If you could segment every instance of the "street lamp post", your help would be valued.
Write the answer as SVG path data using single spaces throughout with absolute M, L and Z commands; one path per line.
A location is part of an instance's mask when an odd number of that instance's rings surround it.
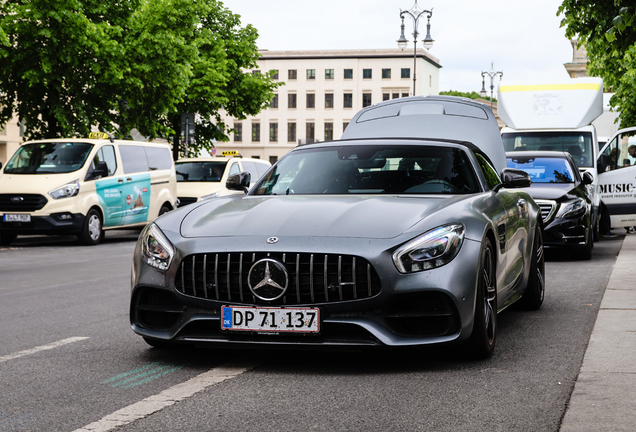
M 410 10 L 401 10 L 400 17 L 402 21 L 401 28 L 401 33 L 400 37 L 397 41 L 399 48 L 403 50 L 407 45 L 408 41 L 405 37 L 404 31 L 405 27 L 404 21 L 405 15 L 411 16 L 413 23 L 414 58 L 413 79 L 413 94 L 415 97 L 416 89 L 416 53 L 417 55 L 416 47 L 418 35 L 418 21 L 423 14 L 427 14 L 427 33 L 423 43 L 424 47 L 428 50 L 433 46 L 434 41 L 430 34 L 430 19 L 432 15 L 432 10 L 424 10 L 420 9 L 416 1 L 414 5 Z
M 503 76 L 503 72 L 499 71 L 495 72 L 494 69 L 494 62 L 491 62 L 491 67 L 490 71 L 486 71 L 481 73 L 482 77 L 482 88 L 480 92 L 481 97 L 487 97 L 487 92 L 485 88 L 485 75 L 489 76 L 490 80 L 491 102 L 491 110 L 493 107 L 493 98 L 494 84 L 494 80 L 498 75 L 500 82 Z

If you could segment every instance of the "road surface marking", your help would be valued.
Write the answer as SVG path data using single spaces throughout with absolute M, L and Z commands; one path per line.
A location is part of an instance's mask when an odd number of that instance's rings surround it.
M 112 387 L 125 386 L 122 388 L 130 388 L 150 381 L 165 375 L 169 373 L 183 368 L 186 365 L 173 365 L 160 362 L 154 362 L 147 365 L 113 377 L 103 382 L 103 384 L 108 384 Z
M 212 385 L 231 379 L 255 367 L 258 364 L 241 359 L 232 361 L 203 373 L 185 382 L 176 385 L 161 392 L 112 413 L 95 422 L 78 429 L 73 432 L 106 432 L 143 418 L 190 397 Z
M 0 357 L 0 363 L 10 360 L 18 358 L 43 351 L 50 350 L 65 345 L 84 340 L 89 338 L 87 337 L 73 337 L 66 339 L 62 340 L 45 345 L 21 351 L 11 354 Z

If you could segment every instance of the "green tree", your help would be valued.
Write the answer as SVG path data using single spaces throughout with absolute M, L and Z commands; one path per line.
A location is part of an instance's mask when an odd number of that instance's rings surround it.
M 197 130 L 197 147 L 209 148 L 212 139 L 227 140 L 228 127 L 221 121 L 221 108 L 238 119 L 257 113 L 268 104 L 277 85 L 268 75 L 253 75 L 249 69 L 255 66 L 258 55 L 256 44 L 257 32 L 252 26 L 241 27 L 240 19 L 215 0 L 125 0 L 117 2 L 90 0 L 8 0 L 0 3 L 0 122 L 2 126 L 17 113 L 29 138 L 72 136 L 86 136 L 93 126 L 125 136 L 134 128 L 147 137 L 179 137 L 180 112 L 198 112 L 202 121 Z M 9 44 L 1 44 L 3 31 Z
M 564 15 L 560 25 L 566 28 L 566 37 L 578 39 L 579 43 L 585 43 L 588 55 L 588 74 L 603 78 L 605 89 L 616 93 L 610 100 L 611 106 L 618 112 L 622 127 L 636 126 L 636 98 L 632 95 L 636 94 L 636 14 L 636 6 L 632 0 L 564 0 L 556 15 Z
M 443 91 L 439 92 L 440 95 L 444 95 L 453 96 L 463 97 L 473 99 L 482 99 L 490 101 L 492 99 L 488 96 L 482 97 L 476 91 L 468 92 L 463 92 L 451 90 L 447 91 Z M 493 98 L 493 101 L 496 102 L 496 98 Z

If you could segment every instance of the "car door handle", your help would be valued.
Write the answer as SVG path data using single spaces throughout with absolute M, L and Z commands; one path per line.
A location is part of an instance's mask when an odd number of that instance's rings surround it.
M 122 184 L 124 181 L 122 178 L 119 178 L 118 181 L 118 183 Z
M 131 177 L 127 177 L 126 179 L 128 182 L 132 181 L 132 178 Z

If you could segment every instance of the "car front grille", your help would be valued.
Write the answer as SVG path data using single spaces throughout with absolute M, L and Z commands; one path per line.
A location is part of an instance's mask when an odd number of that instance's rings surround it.
M 246 253 L 234 252 L 232 253 L 217 253 L 197 254 L 188 256 L 181 262 L 175 278 L 176 289 L 183 294 L 199 298 L 242 304 L 292 305 L 327 303 L 369 298 L 381 293 L 381 285 L 379 277 L 369 262 L 359 257 L 347 255 L 296 253 Z M 272 259 L 284 264 L 288 274 L 288 286 L 284 296 L 274 301 L 264 301 L 253 295 L 248 284 L 248 274 L 253 265 L 264 258 Z
M 539 200 L 535 200 L 541 210 L 542 218 L 544 223 L 550 220 L 554 214 L 556 209 L 557 205 L 556 201 L 550 200 Z
M 17 193 L 15 194 L 0 194 L 0 211 L 7 212 L 26 212 L 39 210 L 45 206 L 48 201 L 43 195 L 35 194 L 21 194 Z

